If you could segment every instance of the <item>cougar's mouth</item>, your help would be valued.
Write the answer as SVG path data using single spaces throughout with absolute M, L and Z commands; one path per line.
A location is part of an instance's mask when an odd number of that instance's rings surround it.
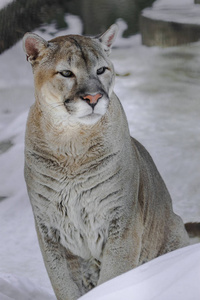
M 85 118 L 89 117 L 90 118 L 101 117 L 102 115 L 98 113 L 96 113 L 93 111 L 94 112 L 84 115 L 86 116 L 82 116 L 79 118 Z
M 93 112 L 84 116 L 80 116 L 79 119 L 81 123 L 88 125 L 93 125 L 99 121 L 101 119 L 102 115 L 103 114 L 95 113 L 93 110 Z

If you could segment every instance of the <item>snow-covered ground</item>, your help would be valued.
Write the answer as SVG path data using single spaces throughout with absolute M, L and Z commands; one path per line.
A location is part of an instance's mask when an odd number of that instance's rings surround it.
M 167 49 L 149 48 L 142 46 L 140 34 L 125 41 L 120 39 L 115 43 L 124 47 L 113 49 L 112 57 L 117 73 L 124 76 L 117 76 L 115 90 L 123 105 L 129 122 L 131 134 L 147 147 L 165 181 L 172 196 L 174 209 L 185 221 L 200 221 L 200 88 L 200 42 L 185 46 Z M 24 134 L 28 108 L 34 100 L 33 81 L 31 67 L 26 61 L 22 47 L 20 42 L 0 56 L 0 176 L 0 300 L 33 300 L 56 300 L 44 267 L 37 240 L 31 208 L 27 194 L 23 176 L 23 168 Z M 200 245 L 195 245 L 174 252 L 159 258 L 113 280 L 85 295 L 82 299 L 115 300 L 121 299 L 154 300 L 180 300 L 195 300 L 200 299 Z M 68 20 L 70 25 L 68 30 L 58 34 L 75 33 L 81 33 L 81 25 L 78 18 L 69 16 Z M 41 35 L 46 38 L 51 38 L 46 27 L 47 32 Z
M 180 249 L 169 254 L 158 258 L 131 271 L 108 282 L 103 285 L 98 287 L 87 294 L 80 298 L 80 300 L 157 300 L 200 300 L 200 289 L 199 285 L 200 273 L 200 266 L 199 262 L 200 254 L 200 245 L 195 245 L 180 250 Z

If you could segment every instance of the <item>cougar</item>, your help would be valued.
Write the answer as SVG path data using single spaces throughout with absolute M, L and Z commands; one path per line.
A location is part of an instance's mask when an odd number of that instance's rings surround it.
M 150 260 L 175 249 L 188 245 L 188 236 L 181 218 L 173 212 L 171 199 L 167 189 L 149 153 L 139 142 L 130 136 L 126 116 L 118 98 L 113 91 L 115 74 L 113 65 L 109 57 L 112 45 L 117 33 L 117 25 L 113 24 L 104 34 L 94 37 L 75 35 L 60 36 L 48 41 L 33 33 L 26 33 L 23 40 L 24 49 L 33 69 L 35 90 L 35 102 L 31 108 L 28 116 L 25 141 L 25 177 L 27 188 L 33 211 L 38 238 L 45 265 L 58 300 L 75 300 L 96 286 L 101 284 Z

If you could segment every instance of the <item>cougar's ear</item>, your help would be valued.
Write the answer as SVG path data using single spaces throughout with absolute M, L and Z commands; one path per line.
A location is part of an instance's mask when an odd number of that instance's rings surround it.
M 43 50 L 48 46 L 48 42 L 36 34 L 27 32 L 29 33 L 27 33 L 25 34 L 23 40 L 23 48 L 27 56 L 27 61 L 28 61 L 32 64 L 34 63 L 39 56 L 42 50 Z
M 107 31 L 103 34 L 98 37 L 99 40 L 102 44 L 104 49 L 107 53 L 108 55 L 111 51 L 112 45 L 117 35 L 118 31 L 118 25 L 116 24 L 112 24 L 114 25 L 111 25 Z

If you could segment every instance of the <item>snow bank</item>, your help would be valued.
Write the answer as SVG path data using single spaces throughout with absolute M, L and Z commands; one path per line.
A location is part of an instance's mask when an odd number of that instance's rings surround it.
M 194 245 L 177 250 L 162 256 L 147 263 L 135 269 L 113 279 L 94 289 L 91 292 L 78 299 L 83 300 L 123 300 L 121 299 L 132 300 L 134 299 L 141 300 L 200 300 L 200 287 L 199 283 L 200 277 L 200 245 Z
M 177 250 L 162 256 L 133 270 L 128 272 L 109 281 L 94 289 L 79 299 L 82 300 L 120 300 L 124 299 L 129 300 L 135 299 L 140 300 L 180 300 L 200 300 L 200 287 L 199 283 L 200 275 L 200 245 L 194 245 L 181 249 Z M 26 278 L 0 273 L 0 300 L 54 300 L 56 299 L 47 289 L 40 287 L 40 284 Z

